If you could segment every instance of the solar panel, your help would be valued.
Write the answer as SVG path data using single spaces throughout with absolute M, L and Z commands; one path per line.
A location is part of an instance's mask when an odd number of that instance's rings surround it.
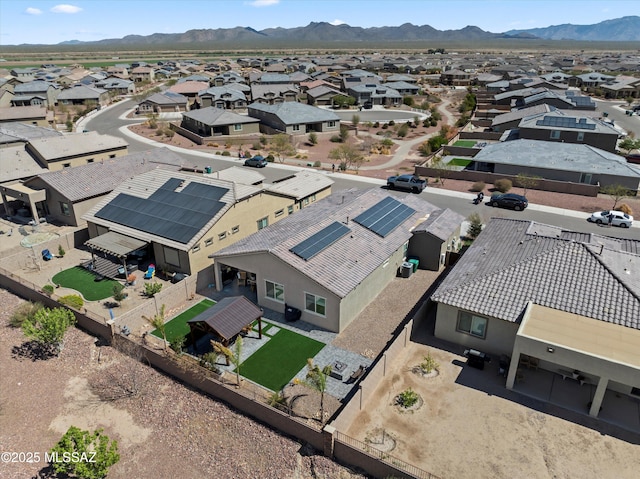
M 387 197 L 356 217 L 354 221 L 382 237 L 386 237 L 390 233 L 409 217 L 415 213 L 415 210 L 391 197 Z
M 596 126 L 594 123 L 587 123 L 587 118 L 581 118 L 577 119 L 573 117 L 562 117 L 546 116 L 542 119 L 536 121 L 536 125 L 541 126 L 547 126 L 567 128 L 595 130 Z
M 306 261 L 310 259 L 347 234 L 351 231 L 348 227 L 338 222 L 333 222 L 333 223 L 290 249 L 290 251 Z
M 224 207 L 225 203 L 218 201 L 229 189 L 198 183 L 190 183 L 181 191 L 175 191 L 184 181 L 172 177 L 146 199 L 123 193 L 119 194 L 96 213 L 96 217 L 185 244 L 196 234 Z

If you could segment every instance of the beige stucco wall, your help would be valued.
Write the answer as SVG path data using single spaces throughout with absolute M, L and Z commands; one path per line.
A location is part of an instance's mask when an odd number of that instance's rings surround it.
M 441 339 L 466 347 L 493 354 L 504 354 L 511 355 L 517 331 L 519 324 L 481 315 L 488 318 L 485 340 L 456 330 L 459 309 L 455 307 L 440 303 L 437 303 L 437 310 L 435 332 L 435 336 Z
M 29 152 L 36 155 L 39 161 L 46 165 L 50 171 L 56 171 L 65 168 L 65 164 L 69 163 L 69 167 L 74 167 L 84 165 L 89 163 L 89 160 L 93 160 L 94 163 L 114 157 L 124 156 L 128 154 L 128 147 L 122 147 L 122 148 L 106 151 L 89 153 L 85 155 L 81 155 L 71 158 L 62 158 L 47 162 L 42 157 L 32 150 Z

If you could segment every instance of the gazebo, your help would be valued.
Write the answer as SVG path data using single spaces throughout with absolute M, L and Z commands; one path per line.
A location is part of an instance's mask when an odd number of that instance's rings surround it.
M 244 296 L 235 296 L 225 298 L 187 322 L 190 329 L 191 342 L 195 345 L 197 338 L 201 337 L 208 333 L 212 333 L 216 335 L 224 346 L 227 348 L 233 339 L 256 320 L 258 320 L 258 331 L 260 340 L 262 337 L 262 325 L 261 321 L 263 310 L 257 306 Z

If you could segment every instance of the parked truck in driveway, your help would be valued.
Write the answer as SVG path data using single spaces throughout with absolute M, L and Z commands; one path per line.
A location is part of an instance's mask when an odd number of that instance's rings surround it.
M 416 176 L 407 174 L 406 175 L 392 176 L 387 178 L 387 187 L 390 189 L 401 189 L 409 191 L 416 193 L 422 192 L 427 185 L 426 181 Z

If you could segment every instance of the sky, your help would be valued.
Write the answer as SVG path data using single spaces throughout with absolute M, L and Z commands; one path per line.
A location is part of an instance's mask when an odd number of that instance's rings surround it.
M 61 3 L 57 1 L 25 0 L 0 0 L 0 45 L 37 44 L 56 44 L 68 40 L 94 41 L 109 38 L 121 38 L 129 34 L 148 35 L 155 33 L 182 33 L 188 30 L 242 27 L 251 27 L 257 30 L 275 27 L 291 28 L 305 26 L 312 22 L 346 23 L 352 26 L 368 27 L 379 26 L 398 26 L 402 24 L 429 25 L 439 30 L 460 29 L 470 24 L 495 34 L 514 29 L 528 29 L 568 23 L 583 25 L 593 24 L 627 15 L 640 15 L 640 2 L 634 0 L 359 0 L 90 0 Z

